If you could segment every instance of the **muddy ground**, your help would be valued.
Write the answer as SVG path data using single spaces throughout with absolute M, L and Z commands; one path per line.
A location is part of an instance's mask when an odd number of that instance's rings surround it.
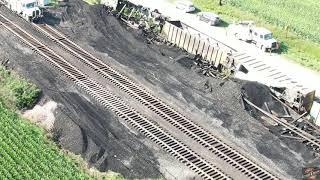
M 311 163 L 315 164 L 313 156 L 303 145 L 282 139 L 271 133 L 260 120 L 255 119 L 245 110 L 240 101 L 241 89 L 245 82 L 234 80 L 227 81 L 205 77 L 198 73 L 191 59 L 180 50 L 166 45 L 146 44 L 145 39 L 141 32 L 128 28 L 112 16 L 108 16 L 102 6 L 89 6 L 79 0 L 70 0 L 66 6 L 52 9 L 46 15 L 45 22 L 53 25 L 73 40 L 99 57 L 107 63 L 127 74 L 133 79 L 140 82 L 157 95 L 161 97 L 177 109 L 184 113 L 216 135 L 238 147 L 244 152 L 251 155 L 252 159 L 263 163 L 290 179 L 301 179 L 301 168 Z M 9 34 L 1 33 L 1 56 L 11 59 L 10 66 L 32 80 L 42 88 L 45 96 L 59 103 L 54 127 L 56 134 L 55 138 L 61 146 L 83 156 L 89 162 L 103 171 L 110 169 L 121 173 L 130 178 L 147 178 L 158 177 L 163 175 L 167 178 L 174 177 L 178 178 L 182 173 L 170 176 L 171 172 L 184 171 L 178 168 L 179 164 L 170 163 L 170 158 L 150 143 L 147 139 L 130 131 L 109 111 L 101 108 L 88 97 L 80 92 L 66 81 L 61 81 L 55 71 L 29 50 L 7 39 Z

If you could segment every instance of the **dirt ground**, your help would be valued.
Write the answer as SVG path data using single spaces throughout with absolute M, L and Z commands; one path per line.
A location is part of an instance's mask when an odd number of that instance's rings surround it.
M 251 158 L 275 169 L 280 174 L 290 179 L 300 179 L 303 167 L 310 164 L 317 165 L 312 154 L 301 144 L 281 139 L 266 128 L 261 121 L 253 118 L 243 107 L 240 101 L 240 96 L 244 82 L 237 80 L 228 81 L 204 77 L 198 74 L 191 59 L 178 49 L 164 45 L 146 44 L 145 39 L 140 31 L 135 31 L 121 24 L 116 18 L 107 15 L 102 6 L 89 6 L 78 0 L 70 0 L 66 6 L 50 9 L 50 13 L 46 13 L 44 21 L 49 24 L 53 25 L 73 40 L 99 57 L 107 63 L 127 74 L 133 79 L 138 81 L 174 107 L 187 115 L 192 119 L 234 146 L 251 155 Z M 167 179 L 181 178 L 180 174 L 187 174 L 182 166 L 171 159 L 164 153 L 143 137 L 129 130 L 109 111 L 101 108 L 71 85 L 64 81 L 45 63 L 26 48 L 8 40 L 9 34 L 0 32 L 1 55 L 10 59 L 10 66 L 40 86 L 46 96 L 58 103 L 54 125 L 55 137 L 61 146 L 83 156 L 89 162 L 103 171 L 110 169 L 123 174 L 129 178 L 152 178 L 164 175 Z

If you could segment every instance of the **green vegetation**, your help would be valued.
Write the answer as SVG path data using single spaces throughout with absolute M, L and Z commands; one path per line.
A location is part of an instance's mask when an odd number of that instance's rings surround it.
M 86 2 L 91 5 L 100 4 L 101 0 L 83 0 Z
M 319 30 L 320 32 L 320 26 L 318 25 L 320 17 L 320 6 L 317 0 L 307 0 L 303 1 L 299 0 L 284 0 L 272 1 L 250 0 L 229 0 L 231 5 L 240 8 L 241 10 L 248 11 L 262 18 L 267 22 L 271 23 L 280 27 L 284 27 L 288 26 L 292 31 L 304 37 L 312 40 L 319 43 L 320 41 Z
M 24 121 L 15 113 L 7 109 L 2 101 L 0 101 L 0 168 L 0 179 L 86 179 L 90 177 L 78 168 L 76 163 L 59 151 L 57 147 L 47 139 L 45 138 L 41 129 L 34 126 L 26 121 Z
M 11 109 L 31 107 L 34 103 L 39 95 L 40 91 L 36 86 L 24 80 L 17 75 L 1 67 L 0 68 L 0 179 L 54 179 L 69 178 L 84 179 L 89 177 L 78 168 L 76 163 L 69 158 L 65 157 L 63 153 L 59 151 L 57 147 L 47 139 L 41 129 L 23 120 Z
M 57 7 L 59 5 L 59 1 L 57 0 L 50 0 L 49 4 L 47 5 L 50 6 Z
M 113 172 L 101 173 L 93 169 L 87 169 L 86 165 L 81 158 L 70 153 L 64 152 L 57 147 L 51 140 L 49 140 L 42 129 L 21 118 L 18 114 L 14 112 L 17 108 L 19 109 L 29 107 L 33 105 L 39 95 L 40 91 L 36 86 L 24 80 L 17 75 L 7 70 L 0 66 L 0 179 L 111 179 L 116 180 L 124 179 L 121 175 Z
M 271 30 L 276 38 L 281 42 L 279 53 L 282 53 L 299 63 L 316 71 L 320 71 L 320 35 L 317 34 L 320 32 L 320 27 L 317 22 L 320 18 L 320 4 L 315 0 L 307 0 L 303 1 L 297 0 L 280 0 L 276 1 L 258 0 L 230 0 L 222 1 L 225 5 L 219 6 L 219 0 L 193 0 L 193 1 L 197 7 L 204 11 L 212 11 L 220 14 L 225 21 L 229 22 L 240 20 L 254 20 L 258 26 L 262 26 Z
M 13 108 L 23 109 L 24 108 L 30 108 L 35 102 L 40 94 L 40 90 L 34 85 L 22 79 L 18 76 L 16 74 L 12 73 L 4 68 L 5 67 L 0 67 L 0 95 L 8 107 Z

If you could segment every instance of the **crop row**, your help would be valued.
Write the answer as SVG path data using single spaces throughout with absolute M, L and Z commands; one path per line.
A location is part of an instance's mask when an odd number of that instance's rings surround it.
M 320 38 L 319 34 L 320 30 L 319 22 L 320 16 L 320 6 L 318 0 L 307 0 L 303 1 L 297 0 L 279 0 L 275 1 L 261 0 L 227 0 L 231 5 L 239 8 L 245 11 L 248 11 L 264 19 L 268 22 L 284 28 L 286 27 L 300 35 L 304 37 L 312 40 L 316 42 L 320 43 Z
M 26 122 L 21 119 L 14 113 L 6 109 L 0 101 L 0 179 L 85 179 L 89 177 L 77 167 L 76 163 L 66 157 L 52 144 L 46 139 L 44 137 L 41 130 Z

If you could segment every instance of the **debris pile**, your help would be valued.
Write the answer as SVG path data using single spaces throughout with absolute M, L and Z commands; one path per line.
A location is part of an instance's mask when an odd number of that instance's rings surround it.
M 135 79 L 148 87 L 160 90 L 152 92 L 156 95 L 163 96 L 172 100 L 172 104 L 192 112 L 197 117 L 202 117 L 204 112 L 207 116 L 203 118 L 195 118 L 194 120 L 217 133 L 221 133 L 221 137 L 229 139 L 248 151 L 261 161 L 266 162 L 270 162 L 282 172 L 286 172 L 291 177 L 300 177 L 300 168 L 310 161 L 309 153 L 306 148 L 295 144 L 285 144 L 276 136 L 268 131 L 262 126 L 260 122 L 249 116 L 247 112 L 242 109 L 239 102 L 240 88 L 243 82 L 226 81 L 225 79 L 219 79 L 231 77 L 220 67 L 216 68 L 206 61 L 202 61 L 199 57 L 181 56 L 183 52 L 176 48 L 154 43 L 146 44 L 145 36 L 141 37 L 142 31 L 125 27 L 113 16 L 109 15 L 101 5 L 89 6 L 78 0 L 69 0 L 68 6 L 59 8 L 63 18 L 61 23 L 56 26 L 81 46 L 90 47 L 100 55 L 105 62 L 115 66 Z M 127 152 L 119 152 L 118 146 L 113 149 L 110 149 L 109 143 L 117 143 L 119 138 L 112 142 L 105 141 L 105 137 L 99 136 L 104 133 L 102 129 L 94 130 L 96 122 L 91 126 L 90 131 L 87 131 L 87 125 L 91 120 L 95 118 L 94 113 L 89 121 L 81 120 L 83 131 L 94 135 L 92 139 L 100 146 L 99 142 L 106 148 L 106 152 L 112 152 L 127 155 Z M 275 112 L 279 113 L 274 102 L 269 99 L 256 98 L 263 107 L 264 101 Z M 246 94 L 249 99 L 258 88 L 254 88 Z M 69 143 L 67 140 L 66 144 L 77 144 L 76 137 Z M 135 163 L 136 167 L 131 167 L 136 171 L 142 166 Z M 108 127 L 113 121 L 111 120 L 104 123 Z M 144 172 L 150 174 L 150 172 L 142 168 Z M 115 137 L 119 137 L 116 131 Z M 79 102 L 74 102 L 79 106 Z M 148 161 L 148 157 L 143 157 Z M 119 148 L 123 146 L 120 143 Z
M 254 117 L 263 121 L 264 125 L 265 125 L 269 128 L 271 132 L 277 135 L 281 138 L 286 138 L 303 144 L 307 146 L 310 150 L 314 151 L 314 156 L 320 157 L 320 148 L 313 145 L 307 142 L 289 129 L 285 127 L 274 121 L 275 118 L 287 122 L 295 127 L 300 129 L 319 139 L 320 139 L 320 128 L 315 125 L 307 119 L 305 117 L 307 113 L 303 113 L 302 115 L 299 115 L 285 104 L 275 97 L 267 86 L 253 82 L 246 82 L 242 87 L 243 100 L 245 99 L 253 104 L 253 106 L 243 101 L 244 106 L 247 111 Z
M 199 73 L 205 76 L 210 77 L 218 78 L 222 79 L 226 79 L 230 77 L 233 73 L 233 71 L 231 68 L 227 68 L 221 65 L 220 65 L 217 67 L 216 67 L 211 63 L 203 59 L 198 55 L 196 55 L 194 59 L 195 60 L 194 62 L 197 67 Z

